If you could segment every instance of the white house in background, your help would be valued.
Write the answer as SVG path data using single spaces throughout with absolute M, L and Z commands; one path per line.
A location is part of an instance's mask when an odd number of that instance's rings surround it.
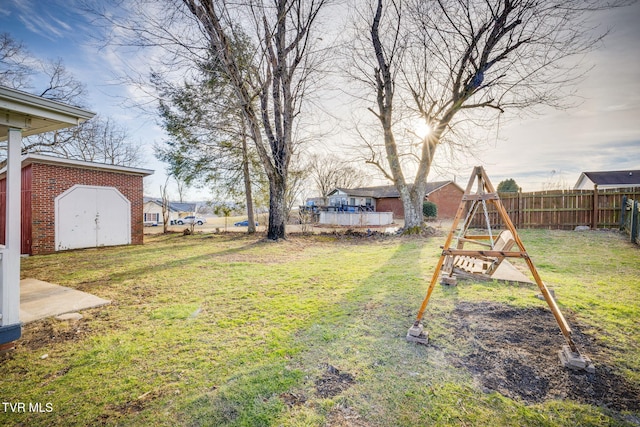
M 144 226 L 155 226 L 163 224 L 162 207 L 162 199 L 145 197 L 143 206 L 144 216 Z M 180 218 L 190 215 L 196 215 L 197 203 L 189 203 L 169 202 L 169 222 L 170 224 Z
M 577 190 L 592 190 L 596 185 L 598 189 L 615 188 L 619 188 L 640 187 L 640 170 L 626 170 L 622 171 L 611 171 L 589 172 L 582 172 L 574 187 Z
M 0 246 L 0 350 L 10 348 L 12 342 L 20 338 L 21 334 L 20 309 L 20 267 L 21 237 L 21 145 L 23 137 L 76 126 L 92 118 L 95 113 L 2 86 L 0 86 L 0 141 L 7 141 L 6 175 L 5 236 L 5 244 Z

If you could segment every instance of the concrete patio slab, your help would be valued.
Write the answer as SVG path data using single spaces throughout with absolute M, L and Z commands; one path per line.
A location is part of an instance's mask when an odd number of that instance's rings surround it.
M 20 281 L 20 321 L 24 324 L 49 317 L 57 316 L 61 314 L 68 313 L 109 304 L 111 301 L 103 299 L 88 293 L 38 280 L 36 279 L 28 278 Z

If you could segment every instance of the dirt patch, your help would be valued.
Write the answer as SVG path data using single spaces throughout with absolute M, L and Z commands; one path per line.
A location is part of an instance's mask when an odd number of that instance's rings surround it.
M 85 318 L 75 321 L 74 320 L 64 321 L 50 318 L 31 323 L 24 327 L 22 337 L 17 341 L 16 348 L 21 347 L 32 351 L 47 347 L 55 343 L 59 343 L 71 341 L 79 341 L 89 334 L 91 331 L 89 324 Z
M 558 350 L 566 343 L 551 312 L 545 308 L 520 309 L 496 303 L 472 303 L 464 302 L 457 305 L 451 316 L 450 320 L 458 338 L 464 341 L 469 351 L 465 354 L 448 354 L 454 366 L 467 368 L 474 376 L 480 388 L 486 392 L 497 391 L 505 396 L 533 404 L 552 399 L 570 399 L 582 403 L 610 408 L 616 411 L 640 411 L 640 385 L 631 383 L 597 358 L 600 353 L 596 340 L 580 331 L 579 325 L 569 319 L 573 332 L 572 337 L 582 352 L 593 360 L 597 371 L 593 373 L 570 371 L 559 364 Z
M 329 414 L 325 425 L 333 427 L 368 427 L 371 425 L 361 418 L 359 414 L 355 410 L 350 407 L 339 404 L 334 407 L 334 409 Z
M 328 398 L 333 397 L 341 393 L 355 383 L 354 377 L 350 373 L 343 372 L 331 365 L 326 365 L 326 368 L 322 376 L 315 381 L 316 389 L 317 394 L 322 398 Z
M 302 394 L 294 393 L 290 392 L 286 392 L 279 395 L 280 399 L 288 406 L 290 407 L 302 405 L 307 402 L 307 397 Z

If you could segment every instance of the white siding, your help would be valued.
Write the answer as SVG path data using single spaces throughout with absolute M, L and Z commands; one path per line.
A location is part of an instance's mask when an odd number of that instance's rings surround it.
M 348 226 L 370 226 L 387 225 L 393 222 L 393 212 L 358 212 L 354 213 L 344 212 L 328 212 L 322 211 L 320 214 L 319 224 L 328 224 Z

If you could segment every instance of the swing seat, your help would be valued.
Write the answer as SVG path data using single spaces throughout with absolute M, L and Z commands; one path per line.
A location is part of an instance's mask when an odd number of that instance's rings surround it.
M 453 262 L 453 273 L 464 274 L 479 275 L 484 278 L 489 278 L 503 261 L 506 256 L 490 257 L 477 255 L 472 256 L 455 256 Z M 493 251 L 504 252 L 509 252 L 516 242 L 510 230 L 503 230 L 498 236 L 492 249 Z

